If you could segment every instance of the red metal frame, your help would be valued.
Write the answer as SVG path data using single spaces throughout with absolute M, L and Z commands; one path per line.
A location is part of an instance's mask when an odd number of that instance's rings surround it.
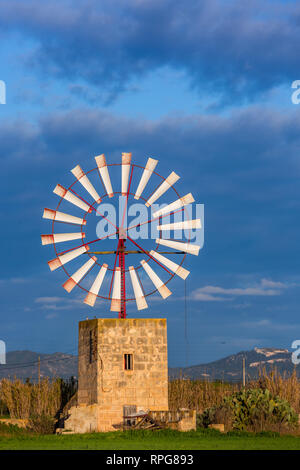
M 108 271 L 112 271 L 112 276 L 108 298 L 99 294 L 97 297 L 102 299 L 111 300 L 111 294 L 115 270 L 117 259 L 118 259 L 121 270 L 121 310 L 119 313 L 119 318 L 126 318 L 126 301 L 135 301 L 135 298 L 130 298 L 126 299 L 126 289 L 125 274 L 127 271 L 125 264 L 125 243 L 123 238 L 119 238 L 117 251 L 115 259 L 114 268 L 112 269 L 108 267 Z M 66 189 L 71 191 L 89 206 L 89 210 L 84 215 L 83 220 L 86 220 L 87 215 L 93 211 L 97 212 L 100 216 L 108 221 L 117 230 L 114 234 L 119 233 L 119 227 L 116 226 L 95 208 L 95 202 L 91 204 L 74 191 L 73 187 L 78 181 L 77 179 Z M 152 259 L 171 275 L 165 283 L 167 285 L 176 274 L 171 272 L 161 264 L 128 236 L 126 237 L 142 250 L 148 258 L 144 261 L 148 262 Z M 135 196 L 130 191 L 134 168 L 146 169 L 143 166 L 135 164 L 131 164 L 131 173 L 128 187 L 126 203 L 122 223 L 123 223 L 129 195 Z M 83 233 L 84 225 L 81 226 L 82 238 L 82 246 L 84 246 L 107 238 L 113 234 L 94 240 L 90 242 L 84 240 Z M 56 257 L 76 248 L 74 248 L 61 252 L 58 251 L 55 242 L 53 245 Z M 142 282 L 140 281 L 145 297 L 149 296 L 157 292 L 157 288 L 148 293 L 145 293 Z M 102 179 L 97 167 L 90 170 L 85 173 L 87 175 L 92 172 L 97 171 L 102 184 L 103 185 Z M 167 180 L 166 179 L 153 170 L 153 173 L 163 181 Z M 90 292 L 80 284 L 83 279 L 77 284 L 84 292 Z M 178 192 L 172 184 L 171 188 L 179 199 L 180 197 Z M 122 163 L 107 164 L 108 167 L 121 166 Z M 52 234 L 55 234 L 54 230 L 55 222 L 59 223 L 53 219 L 52 224 Z M 64 265 L 61 266 L 68 277 L 71 277 Z M 181 266 L 186 258 L 187 254 L 183 254 L 183 258 L 179 264 Z M 62 196 L 56 208 L 58 210 L 63 200 Z M 141 225 L 151 223 L 154 219 L 143 222 Z M 182 211 L 185 210 L 182 208 L 171 213 L 171 214 Z M 101 196 L 101 200 L 108 196 L 106 192 L 105 194 Z M 171 215 L 169 214 L 161 215 L 158 220 L 166 216 Z M 189 236 L 187 240 L 189 243 L 191 231 L 189 229 Z M 135 266 L 137 272 L 142 266 Z M 146 203 L 146 199 L 141 196 L 140 198 Z M 114 191 L 114 194 L 121 194 L 121 192 Z M 160 245 L 156 244 L 155 250 L 157 250 Z M 133 226 L 127 228 L 129 230 L 137 226 Z M 95 265 L 101 265 L 100 263 L 96 262 Z M 93 256 L 88 253 L 87 253 L 88 256 Z
M 126 295 L 125 274 L 125 252 L 124 254 L 125 246 L 124 239 L 120 239 L 119 258 L 119 266 L 121 270 L 121 309 L 119 313 L 119 318 L 126 318 Z

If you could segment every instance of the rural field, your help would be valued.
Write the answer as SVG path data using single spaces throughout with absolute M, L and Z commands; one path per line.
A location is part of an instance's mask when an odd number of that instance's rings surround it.
M 132 431 L 105 433 L 98 433 L 70 435 L 47 435 L 31 434 L 25 431 L 21 431 L 12 426 L 2 426 L 0 430 L 0 450 L 300 450 L 300 437 L 288 435 L 281 436 L 276 433 L 263 433 L 231 432 L 224 434 L 214 430 L 201 430 L 184 433 L 166 430 L 160 431 Z
M 69 407 L 76 403 L 76 383 L 59 379 L 43 379 L 38 385 L 27 381 L 2 379 L 0 390 L 0 432 L 0 450 L 300 450 L 300 431 L 299 424 L 300 402 L 300 383 L 295 373 L 288 376 L 282 376 L 274 370 L 270 375 L 263 371 L 258 380 L 249 382 L 245 388 L 238 384 L 181 379 L 169 381 L 169 406 L 172 411 L 182 408 L 195 409 L 197 414 L 197 431 L 181 432 L 169 429 L 146 429 L 119 431 L 103 433 L 75 434 L 71 433 L 55 434 L 57 419 L 67 415 Z M 22 422 L 25 427 L 14 426 L 15 421 Z M 224 432 L 212 428 L 221 427 Z

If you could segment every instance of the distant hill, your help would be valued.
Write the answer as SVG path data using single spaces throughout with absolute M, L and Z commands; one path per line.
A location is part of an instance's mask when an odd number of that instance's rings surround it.
M 275 366 L 280 373 L 292 373 L 295 367 L 291 360 L 291 353 L 288 349 L 265 348 L 254 348 L 254 350 L 240 352 L 219 360 L 205 364 L 196 365 L 185 368 L 169 368 L 169 374 L 172 379 L 180 376 L 187 377 L 194 379 L 219 380 L 234 382 L 242 380 L 242 361 L 244 356 L 246 364 L 246 374 L 248 379 L 258 377 L 260 368 L 264 366 L 268 372 Z M 0 379 L 6 377 L 16 377 L 24 379 L 29 378 L 37 381 L 38 375 L 38 358 L 40 355 L 40 365 L 41 377 L 57 377 L 68 378 L 72 376 L 77 377 L 77 356 L 57 352 L 53 354 L 42 354 L 30 351 L 13 351 L 7 353 L 7 365 L 0 365 Z M 298 375 L 300 378 L 300 364 L 296 369 Z
M 77 377 L 78 372 L 77 369 L 77 356 L 57 352 L 52 354 L 43 354 L 30 351 L 14 351 L 6 353 L 6 364 L 4 365 L 0 364 L 0 379 L 6 377 L 16 377 L 24 379 L 29 378 L 36 380 L 38 377 L 38 357 L 40 357 L 40 371 L 41 377 L 57 377 L 68 378 L 72 376 Z
M 263 366 L 268 371 L 272 370 L 275 366 L 279 373 L 291 374 L 295 367 L 291 360 L 291 353 L 288 349 L 265 348 L 254 348 L 254 350 L 240 352 L 210 363 L 196 365 L 185 368 L 170 368 L 169 375 L 174 378 L 180 375 L 194 379 L 221 380 L 233 382 L 242 380 L 242 366 L 243 358 L 245 358 L 246 368 L 246 374 L 247 378 L 257 378 L 259 375 L 259 371 Z M 300 364 L 296 369 L 298 377 L 300 377 Z

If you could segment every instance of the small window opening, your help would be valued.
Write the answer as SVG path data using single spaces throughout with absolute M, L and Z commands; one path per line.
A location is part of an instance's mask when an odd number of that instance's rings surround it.
M 124 369 L 127 370 L 133 370 L 133 354 L 124 354 Z

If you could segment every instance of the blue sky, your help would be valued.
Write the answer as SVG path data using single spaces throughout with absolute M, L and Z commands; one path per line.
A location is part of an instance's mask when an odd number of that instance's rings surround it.
M 28 349 L 43 352 L 77 352 L 77 322 L 89 316 L 110 316 L 108 304 L 99 304 L 93 311 L 82 303 L 83 295 L 79 288 L 68 295 L 60 285 L 66 280 L 62 271 L 50 272 L 46 262 L 54 256 L 50 248 L 40 246 L 40 233 L 47 233 L 49 226 L 41 217 L 43 207 L 53 207 L 57 202 L 52 192 L 54 185 L 71 183 L 70 169 L 78 163 L 92 169 L 94 155 L 105 153 L 110 162 L 119 162 L 121 151 L 131 151 L 135 163 L 143 165 L 149 155 L 159 160 L 158 172 L 166 177 L 171 170 L 181 175 L 181 193 L 192 191 L 196 201 L 205 204 L 205 244 L 198 257 L 188 257 L 185 266 L 192 271 L 187 283 L 188 295 L 188 364 L 206 362 L 255 346 L 288 348 L 300 334 L 299 306 L 300 284 L 299 264 L 300 210 L 300 106 L 291 103 L 292 81 L 299 79 L 300 5 L 291 1 L 245 2 L 213 0 L 189 1 L 124 0 L 108 1 L 23 1 L 11 0 L 0 4 L 0 77 L 7 85 L 7 104 L 0 105 L 1 209 L 1 299 L 0 338 L 6 341 L 9 350 Z M 185 365 L 187 356 L 184 332 L 184 284 L 178 279 L 169 284 L 173 294 L 167 301 L 149 300 L 149 310 L 138 315 L 131 306 L 128 315 L 161 316 L 168 318 L 170 366 Z

